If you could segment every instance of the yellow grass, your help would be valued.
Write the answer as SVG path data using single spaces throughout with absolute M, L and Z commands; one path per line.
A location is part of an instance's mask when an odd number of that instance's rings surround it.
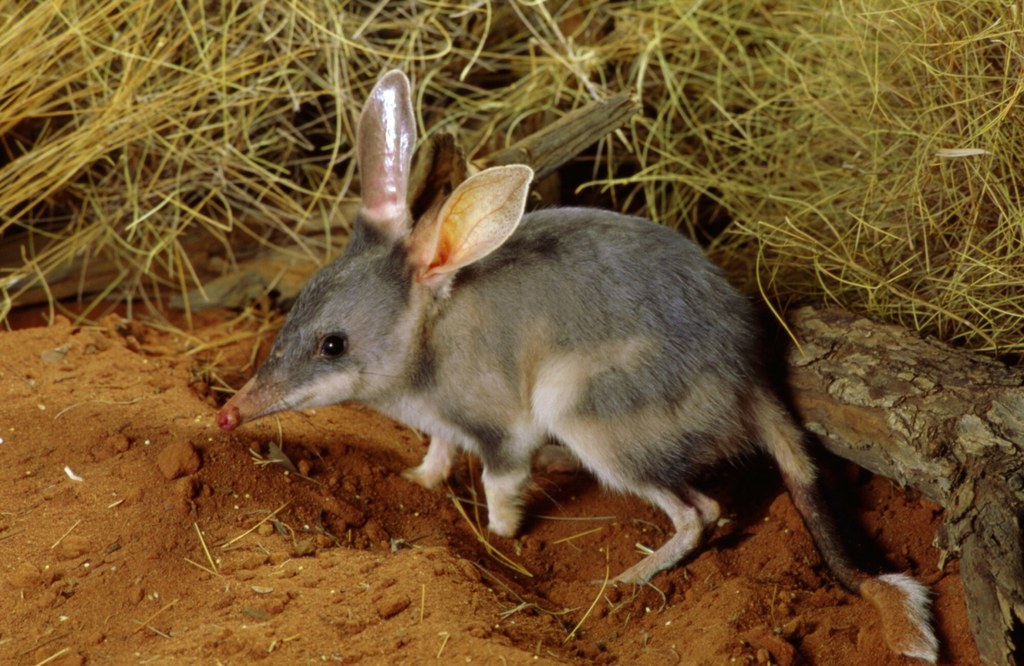
M 1019 157 L 1024 151 L 1019 102 L 1024 88 L 1024 10 L 1019 0 L 704 1 L 652 0 L 513 2 L 438 0 L 378 2 L 207 3 L 69 0 L 55 3 L 26 3 L 0 12 L 0 319 L 29 299 L 160 299 L 195 288 L 266 247 L 293 259 L 323 262 L 347 236 L 346 206 L 359 196 L 352 155 L 353 126 L 363 98 L 381 70 L 399 66 L 413 77 L 422 133 L 454 131 L 471 158 L 483 157 L 591 100 L 625 90 L 643 99 L 644 115 L 605 139 L 562 174 L 583 200 L 646 215 L 700 238 L 738 280 L 779 307 L 803 301 L 836 303 L 993 353 L 1020 352 L 1024 346 L 1024 218 Z

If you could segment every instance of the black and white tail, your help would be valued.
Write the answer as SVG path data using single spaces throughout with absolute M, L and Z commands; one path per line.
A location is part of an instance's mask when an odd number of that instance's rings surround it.
M 776 460 L 788 490 L 826 564 L 845 587 L 873 604 L 881 617 L 885 639 L 892 650 L 900 654 L 934 663 L 938 657 L 938 642 L 932 627 L 929 592 L 925 586 L 906 574 L 887 574 L 874 577 L 856 567 L 849 559 L 843 549 L 833 518 L 826 508 L 817 486 L 815 468 L 802 444 L 803 435 L 777 400 L 767 392 L 762 392 L 755 400 L 756 427 L 763 445 Z

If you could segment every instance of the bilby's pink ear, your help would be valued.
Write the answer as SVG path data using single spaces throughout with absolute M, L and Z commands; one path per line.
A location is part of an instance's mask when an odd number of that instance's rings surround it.
M 357 152 L 362 188 L 361 216 L 364 221 L 395 240 L 408 232 L 411 220 L 406 201 L 411 161 L 417 136 L 408 78 L 399 70 L 391 70 L 382 76 L 371 91 L 360 116 L 357 133 Z
M 457 270 L 484 257 L 503 244 L 516 228 L 523 214 L 529 186 L 533 178 L 533 170 L 523 164 L 489 168 L 467 179 L 446 199 L 439 209 L 428 212 L 415 228 L 410 238 L 408 256 L 418 282 L 436 287 L 453 276 Z

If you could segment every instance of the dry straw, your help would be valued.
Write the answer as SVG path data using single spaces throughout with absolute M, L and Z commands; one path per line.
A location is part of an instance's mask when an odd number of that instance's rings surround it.
M 233 271 L 240 260 L 271 247 L 288 261 L 322 262 L 346 235 L 346 206 L 358 196 L 352 157 L 352 128 L 361 101 L 380 70 L 401 66 L 415 79 L 422 133 L 455 131 L 470 157 L 481 157 L 595 98 L 629 90 L 644 101 L 644 115 L 601 143 L 563 176 L 591 199 L 683 228 L 706 241 L 715 257 L 777 305 L 806 300 L 834 302 L 991 352 L 1020 352 L 1024 344 L 1021 177 L 1024 32 L 1021 2 L 1008 0 L 686 1 L 327 1 L 216 3 L 70 0 L 23 4 L 0 15 L 0 313 L 3 319 L 13 304 L 65 297 L 153 300 L 199 287 L 211 276 Z
M 991 352 L 1020 352 L 1024 346 L 1024 244 L 1023 173 L 1018 166 L 1024 145 L 1024 122 L 1019 101 L 1024 88 L 1024 19 L 1020 2 L 976 2 L 904 1 L 885 2 L 802 3 L 775 3 L 774 12 L 743 16 L 748 28 L 715 28 L 726 20 L 710 12 L 696 19 L 691 26 L 715 44 L 714 67 L 703 63 L 694 68 L 716 73 L 688 95 L 693 132 L 684 141 L 700 148 L 676 162 L 683 183 L 712 197 L 736 223 L 723 239 L 723 251 L 751 261 L 744 248 L 756 249 L 758 277 L 770 300 L 825 299 Z M 742 42 L 718 40 L 723 31 L 742 36 Z M 691 84 L 699 78 L 683 75 Z

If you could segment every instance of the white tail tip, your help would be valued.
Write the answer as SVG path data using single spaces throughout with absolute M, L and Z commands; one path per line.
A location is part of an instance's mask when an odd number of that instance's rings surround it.
M 934 664 L 938 658 L 939 645 L 931 623 L 929 590 L 913 578 L 904 574 L 888 574 L 862 582 L 860 589 L 861 594 L 875 605 L 881 615 L 886 641 L 895 652 Z

